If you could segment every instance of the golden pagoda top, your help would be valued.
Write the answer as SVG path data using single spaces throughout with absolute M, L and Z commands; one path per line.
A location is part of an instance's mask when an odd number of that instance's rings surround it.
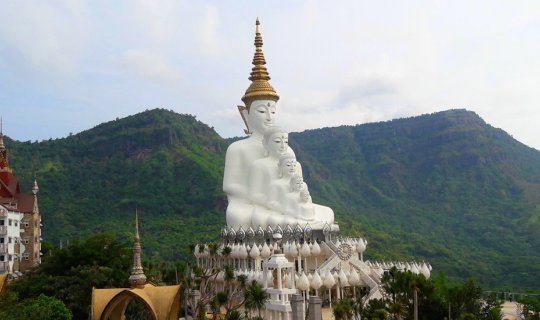
M 260 23 L 257 17 L 256 23 L 255 48 L 255 52 L 252 63 L 254 65 L 249 78 L 252 82 L 241 99 L 245 104 L 247 109 L 249 109 L 252 102 L 256 100 L 271 100 L 276 102 L 280 99 L 275 90 L 269 82 L 270 78 L 268 71 L 266 67 L 266 63 L 262 49 L 263 44 L 262 37 L 260 30 Z

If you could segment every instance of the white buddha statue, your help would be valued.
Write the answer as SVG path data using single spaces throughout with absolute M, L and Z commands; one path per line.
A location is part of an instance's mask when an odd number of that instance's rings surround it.
M 282 200 L 287 203 L 287 208 L 285 212 L 286 215 L 295 219 L 295 223 L 302 225 L 309 223 L 312 228 L 317 229 L 321 229 L 326 222 L 330 225 L 334 223 L 334 213 L 332 209 L 328 207 L 312 203 L 312 199 L 307 185 L 303 180 L 302 176 L 295 174 L 290 178 L 290 192 L 286 195 L 286 199 Z
M 249 198 L 253 204 L 264 206 L 268 206 L 268 195 L 270 184 L 279 178 L 279 167 L 278 167 L 280 156 L 284 155 L 290 150 L 288 144 L 288 133 L 280 127 L 274 126 L 266 129 L 263 139 L 263 144 L 267 155 L 263 158 L 255 160 L 250 167 L 249 182 Z
M 317 205 L 307 201 L 302 204 L 299 191 L 297 195 L 297 206 L 313 206 L 313 216 L 305 212 L 293 213 L 287 208 L 288 204 L 283 193 L 278 196 L 270 195 L 271 186 L 283 177 L 279 175 L 280 156 L 287 155 L 294 157 L 294 152 L 288 146 L 288 133 L 281 129 L 274 127 L 276 108 L 276 103 L 280 98 L 268 81 L 270 77 L 266 68 L 264 55 L 262 51 L 262 38 L 258 19 L 256 23 L 255 51 L 252 71 L 249 78 L 252 82 L 241 99 L 245 105 L 238 107 L 247 128 L 246 132 L 249 136 L 230 145 L 226 153 L 223 184 L 223 188 L 228 198 L 228 205 L 226 213 L 227 226 L 235 228 L 260 227 L 282 225 L 306 224 L 309 217 L 314 216 L 309 223 L 314 229 L 321 228 L 326 223 L 332 224 L 334 220 L 334 213 L 330 208 Z M 294 166 L 297 175 L 301 176 L 301 166 L 297 161 Z M 265 130 L 268 138 L 264 139 Z
M 252 215 L 252 225 L 264 227 L 270 225 L 274 227 L 277 225 L 284 225 L 288 223 L 293 223 L 294 219 L 287 219 L 287 216 L 283 215 L 284 211 L 277 206 L 273 209 L 270 205 L 270 201 L 274 200 L 274 206 L 277 202 L 282 203 L 280 198 L 269 199 L 271 185 L 280 179 L 280 167 L 279 169 L 280 157 L 286 155 L 295 158 L 294 154 L 288 145 L 288 133 L 280 127 L 274 126 L 267 129 L 264 134 L 263 143 L 266 153 L 265 157 L 254 161 L 250 169 L 249 180 L 249 197 L 254 207 Z M 296 164 L 293 170 L 297 170 Z
M 307 184 L 303 180 L 302 176 L 296 174 L 291 177 L 290 181 L 289 192 L 285 196 L 285 197 L 282 201 L 286 204 L 286 208 L 285 213 L 289 216 L 291 216 L 297 219 L 301 217 L 300 211 L 301 199 L 301 192 L 308 189 Z
M 251 215 L 253 207 L 249 198 L 248 186 L 249 182 L 249 168 L 254 161 L 266 156 L 262 142 L 264 131 L 275 123 L 276 103 L 280 98 L 268 81 L 270 77 L 265 65 L 265 59 L 262 50 L 262 38 L 258 19 L 256 23 L 255 51 L 252 71 L 249 78 L 252 82 L 241 99 L 246 105 L 237 107 L 247 127 L 246 133 L 250 137 L 232 143 L 227 150 L 225 162 L 223 185 L 223 189 L 227 195 L 229 203 L 226 214 L 227 225 L 236 228 L 240 226 L 245 227 L 251 225 Z
M 291 178 L 296 172 L 297 163 L 296 158 L 293 154 L 286 153 L 279 158 L 278 164 L 279 178 L 271 182 L 269 187 L 268 194 L 267 207 L 271 210 L 285 213 L 287 208 L 286 202 L 283 201 L 286 197 L 290 190 L 290 182 Z
M 236 228 L 240 226 L 249 226 L 251 223 L 251 212 L 253 208 L 249 199 L 249 194 L 248 190 L 249 182 L 249 169 L 254 161 L 265 157 L 265 150 L 262 143 L 264 130 L 274 124 L 275 114 L 275 101 L 269 100 L 255 100 L 251 104 L 249 109 L 241 110 L 244 119 L 251 134 L 248 138 L 234 142 L 228 148 L 226 153 L 223 186 L 223 190 L 227 194 L 229 203 L 226 216 L 227 224 Z
M 300 200 L 298 214 L 298 218 L 303 220 L 310 221 L 314 221 L 315 215 L 315 206 L 313 205 L 311 196 L 309 191 L 307 187 L 301 190 L 299 196 Z

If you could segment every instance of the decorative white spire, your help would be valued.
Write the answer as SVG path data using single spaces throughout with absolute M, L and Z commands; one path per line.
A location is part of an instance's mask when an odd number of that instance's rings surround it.
M 37 184 L 37 179 L 36 176 L 33 183 L 32 192 L 34 195 L 38 195 L 37 194 L 39 190 L 38 183 Z
M 133 266 L 131 274 L 129 278 L 129 282 L 132 288 L 142 288 L 146 283 L 147 278 L 145 276 L 141 262 L 141 249 L 139 233 L 138 220 L 138 210 L 136 210 L 136 217 L 135 221 L 136 227 L 136 232 L 134 240 L 133 253 Z

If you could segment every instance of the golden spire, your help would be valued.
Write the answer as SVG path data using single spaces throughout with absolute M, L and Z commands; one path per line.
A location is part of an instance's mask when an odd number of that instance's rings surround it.
M 256 23 L 255 48 L 256 48 L 252 64 L 254 65 L 249 78 L 252 82 L 241 99 L 249 110 L 252 101 L 257 100 L 267 100 L 278 101 L 279 97 L 274 89 L 268 81 L 270 77 L 265 65 L 266 63 L 262 49 L 263 44 L 262 37 L 260 30 L 260 23 L 257 17 Z
M 135 239 L 133 249 L 133 266 L 131 274 L 129 278 L 129 282 L 132 288 L 142 288 L 146 283 L 147 278 L 145 276 L 141 262 L 141 249 L 139 233 L 138 220 L 138 210 L 136 210 L 136 220 L 135 218 L 136 230 Z

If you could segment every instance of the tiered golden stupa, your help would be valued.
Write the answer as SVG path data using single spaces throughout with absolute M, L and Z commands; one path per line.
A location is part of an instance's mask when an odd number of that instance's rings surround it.
M 134 255 L 133 260 L 133 267 L 129 282 L 132 288 L 122 288 L 100 289 L 93 288 L 92 293 L 91 316 L 91 320 L 120 320 L 125 318 L 124 314 L 129 303 L 134 299 L 142 303 L 146 308 L 148 312 L 154 320 L 177 320 L 180 306 L 180 285 L 168 286 L 155 286 L 154 284 L 148 283 L 141 264 L 141 249 L 138 226 L 138 215 L 136 215 L 136 232 L 133 250 Z
M 266 62 L 262 48 L 263 44 L 259 20 L 257 17 L 256 22 L 256 34 L 254 43 L 256 48 L 252 64 L 254 65 L 249 78 L 252 82 L 242 98 L 242 100 L 248 109 L 252 101 L 257 100 L 271 100 L 276 102 L 280 99 L 274 88 L 268 81 L 270 77 L 266 67 Z

